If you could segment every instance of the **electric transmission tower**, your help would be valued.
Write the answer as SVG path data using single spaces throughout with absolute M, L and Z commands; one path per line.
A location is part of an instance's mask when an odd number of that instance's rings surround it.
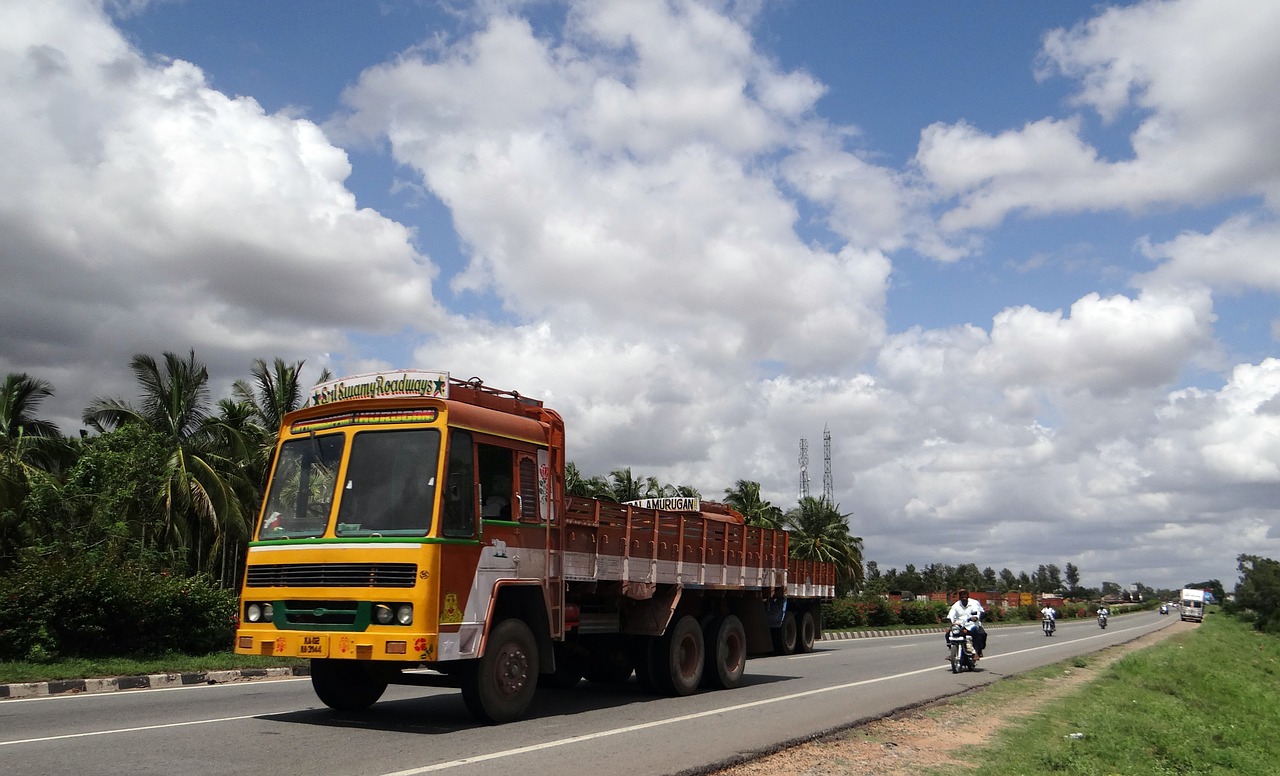
M 799 496 L 802 500 L 809 497 L 810 493 L 809 483 L 808 468 L 809 463 L 807 439 L 801 438 L 799 445 L 799 464 L 800 468 L 799 491 Z
M 828 426 L 824 425 L 824 466 L 823 489 L 823 499 L 829 505 L 834 505 L 833 482 L 833 478 L 831 464 L 831 434 Z

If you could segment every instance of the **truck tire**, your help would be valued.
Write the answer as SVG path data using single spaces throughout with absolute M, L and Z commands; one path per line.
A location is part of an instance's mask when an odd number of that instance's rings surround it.
M 311 660 L 311 680 L 316 696 L 327 706 L 338 711 L 361 711 L 375 703 L 383 694 L 388 684 L 387 680 L 376 678 L 367 665 L 358 661 L 316 658 Z
M 817 638 L 817 621 L 812 611 L 810 610 L 805 612 L 800 616 L 797 640 L 795 651 L 801 653 L 813 652 Z
M 467 708 L 477 720 L 491 724 L 501 724 L 519 719 L 528 708 L 536 691 L 539 660 L 536 640 L 530 628 L 521 619 L 509 618 L 498 623 L 490 632 L 484 655 L 474 661 L 471 669 L 462 681 L 462 693 Z
M 714 618 L 705 630 L 706 662 L 703 672 L 703 685 L 715 689 L 731 689 L 739 685 L 745 671 L 746 653 L 746 636 L 745 629 L 740 619 L 734 615 Z
M 656 672 L 654 655 L 659 637 L 643 636 L 637 636 L 632 639 L 630 650 L 632 660 L 637 681 L 643 691 L 650 694 L 659 694 L 660 690 L 655 679 Z
M 686 696 L 696 691 L 702 679 L 705 660 L 705 644 L 701 628 L 694 617 L 686 615 L 679 618 L 668 631 L 654 642 L 654 648 L 651 652 L 651 668 L 655 685 L 662 694 L 677 696 Z
M 780 626 L 771 630 L 771 634 L 775 655 L 784 656 L 793 654 L 796 650 L 798 635 L 798 629 L 795 614 L 787 610 Z

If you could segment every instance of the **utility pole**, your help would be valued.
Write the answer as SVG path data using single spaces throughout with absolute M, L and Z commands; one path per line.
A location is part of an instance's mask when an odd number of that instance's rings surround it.
M 824 501 L 830 506 L 834 506 L 833 479 L 831 463 L 831 434 L 828 426 L 824 424 L 824 463 L 823 496 Z
M 799 445 L 799 463 L 800 469 L 799 496 L 801 500 L 808 498 L 810 494 L 808 470 L 809 463 L 807 439 L 801 437 Z

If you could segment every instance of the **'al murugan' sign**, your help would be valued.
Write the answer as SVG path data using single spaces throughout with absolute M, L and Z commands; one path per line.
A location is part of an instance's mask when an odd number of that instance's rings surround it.
M 623 502 L 627 505 L 656 510 L 687 512 L 700 512 L 700 499 L 696 497 L 662 497 L 641 499 Z
M 345 400 L 407 397 L 448 399 L 449 376 L 447 372 L 412 370 L 374 373 L 346 377 L 316 385 L 311 391 L 309 405 L 318 406 Z

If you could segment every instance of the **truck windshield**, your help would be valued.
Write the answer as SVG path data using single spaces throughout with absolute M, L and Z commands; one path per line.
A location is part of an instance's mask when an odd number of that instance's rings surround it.
M 362 432 L 355 435 L 343 483 L 337 520 L 337 536 L 422 536 L 430 531 L 433 523 L 437 468 L 439 464 L 440 434 L 438 428 Z
M 327 525 L 334 494 L 335 481 L 341 459 L 345 438 L 342 434 L 314 435 L 293 439 L 283 445 L 277 460 L 258 539 L 282 539 L 316 537 L 323 534 Z

